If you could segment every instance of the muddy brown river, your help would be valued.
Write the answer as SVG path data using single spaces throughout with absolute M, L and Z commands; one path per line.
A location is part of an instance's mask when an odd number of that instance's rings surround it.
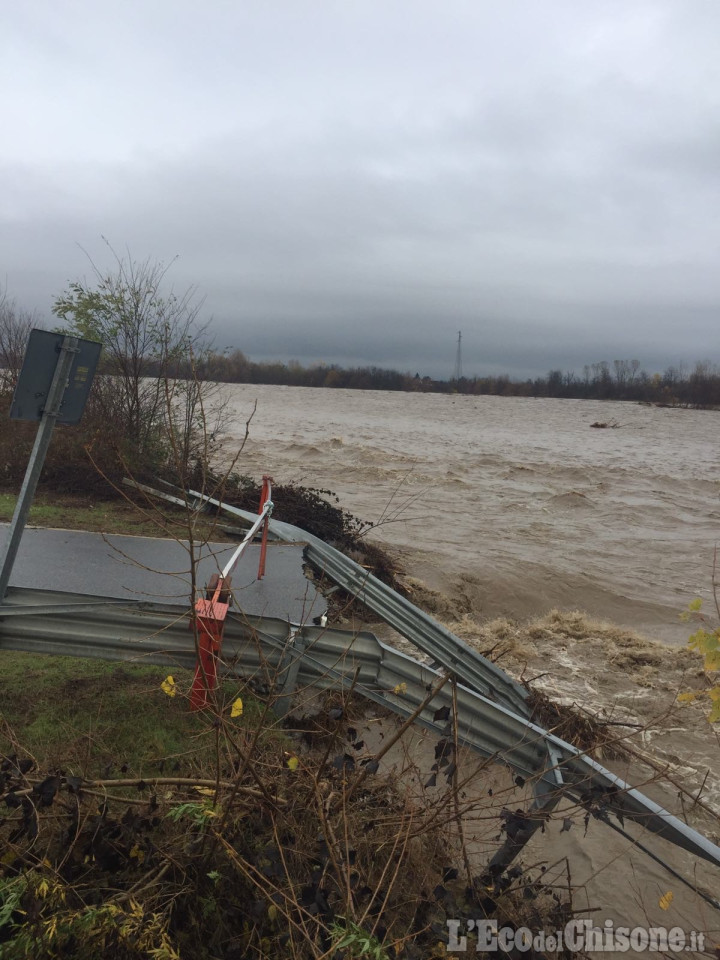
M 255 406 L 238 471 L 334 490 L 345 508 L 377 525 L 371 535 L 400 554 L 409 585 L 440 620 L 519 679 L 529 679 L 557 702 L 604 719 L 633 752 L 628 760 L 614 762 L 599 754 L 617 773 L 717 842 L 719 838 L 720 775 L 718 730 L 707 722 L 707 702 L 678 703 L 678 693 L 707 686 L 698 657 L 686 649 L 691 626 L 678 616 L 696 595 L 711 609 L 713 554 L 720 535 L 719 413 L 589 401 L 429 395 L 241 385 L 222 388 L 229 403 L 224 457 L 233 455 Z M 567 863 L 572 871 L 575 908 L 617 923 L 663 925 L 708 932 L 708 943 L 720 942 L 720 914 L 643 853 L 595 821 L 585 831 L 581 811 L 568 812 L 574 828 L 564 833 L 557 818 L 527 846 L 525 863 Z M 707 892 L 717 895 L 717 872 L 674 847 L 659 843 L 656 852 Z M 372 624 L 385 640 L 415 654 L 406 641 Z M 468 822 L 466 841 L 479 843 L 473 823 Z M 617 427 L 592 428 L 594 422 L 615 423 Z
M 695 595 L 709 599 L 714 547 L 720 535 L 719 413 L 592 401 L 461 396 L 240 385 L 225 388 L 230 402 L 229 450 L 244 431 L 244 423 L 258 401 L 239 470 L 333 489 L 352 513 L 379 525 L 373 535 L 402 551 L 409 571 L 450 596 L 455 596 L 477 616 L 528 617 L 555 607 L 584 610 L 674 645 L 684 644 L 688 632 L 678 615 Z M 594 422 L 618 423 L 618 427 L 592 428 Z

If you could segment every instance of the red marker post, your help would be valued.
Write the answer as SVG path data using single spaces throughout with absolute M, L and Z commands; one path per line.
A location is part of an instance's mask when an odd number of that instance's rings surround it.
M 258 574 L 258 580 L 262 579 L 265 573 L 266 557 L 268 533 L 269 521 L 269 512 L 266 512 L 262 536 Z M 259 507 L 259 513 L 262 514 L 266 503 L 271 502 L 272 484 L 273 478 L 268 475 L 263 475 L 262 482 L 262 489 Z
M 224 628 L 229 605 L 230 578 L 220 577 L 216 574 L 211 578 L 205 597 L 196 601 L 193 620 L 190 625 L 191 629 L 197 629 L 197 663 L 190 696 L 191 710 L 196 711 L 206 707 L 210 693 L 214 690 L 217 684 L 217 666 L 221 652 Z
M 206 707 L 211 693 L 217 685 L 217 669 L 221 654 L 224 628 L 230 604 L 231 573 L 240 557 L 262 526 L 263 530 L 258 580 L 262 578 L 265 568 L 265 557 L 269 520 L 273 507 L 271 496 L 271 477 L 264 475 L 260 507 L 260 514 L 220 574 L 214 574 L 208 585 L 205 597 L 196 601 L 190 626 L 197 634 L 197 663 L 191 691 L 191 709 L 195 711 Z

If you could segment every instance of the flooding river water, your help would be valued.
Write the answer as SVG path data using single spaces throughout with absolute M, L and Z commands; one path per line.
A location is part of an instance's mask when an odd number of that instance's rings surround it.
M 501 666 L 549 694 L 556 701 L 610 720 L 635 753 L 614 770 L 678 815 L 687 815 L 678 793 L 678 784 L 710 806 L 693 806 L 689 822 L 717 842 L 720 799 L 716 730 L 706 720 L 706 703 L 679 704 L 677 694 L 703 685 L 700 661 L 685 648 L 692 627 L 678 616 L 698 594 L 710 604 L 714 547 L 720 535 L 720 479 L 717 469 L 717 441 L 720 413 L 588 401 L 431 395 L 242 385 L 222 387 L 229 404 L 225 456 L 234 454 L 255 408 L 238 471 L 334 490 L 345 508 L 378 526 L 372 535 L 398 551 L 412 583 L 441 592 L 436 615 L 478 649 L 503 649 Z M 710 932 L 720 940 L 718 913 L 641 852 L 601 824 L 583 828 L 581 810 L 570 833 L 555 822 L 528 846 L 527 861 L 571 863 L 576 907 L 632 926 L 642 923 Z M 661 852 L 682 874 L 715 893 L 716 873 L 667 844 Z M 669 911 L 660 902 L 669 890 L 675 898 Z M 618 427 L 592 428 L 594 422 L 616 423 Z M 585 614 L 547 614 L 553 608 Z M 401 638 L 380 634 L 392 644 Z
M 720 413 L 606 402 L 235 385 L 223 388 L 229 400 L 227 452 L 243 437 L 245 423 L 257 403 L 239 470 L 335 490 L 346 509 L 379 526 L 372 536 L 399 549 L 408 571 L 479 617 L 504 616 L 523 618 L 555 608 L 584 610 L 677 646 L 686 642 L 688 630 L 678 615 L 695 595 L 710 599 L 714 547 L 720 535 L 720 481 L 717 444 Z M 618 427 L 592 428 L 594 422 L 616 423 Z

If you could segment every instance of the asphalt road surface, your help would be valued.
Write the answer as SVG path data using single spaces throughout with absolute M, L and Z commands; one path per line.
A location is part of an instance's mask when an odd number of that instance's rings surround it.
M 109 535 L 88 532 L 26 527 L 10 581 L 10 586 L 69 592 L 109 598 L 150 601 L 187 607 L 191 605 L 191 559 L 188 545 L 171 539 Z M 231 577 L 236 607 L 251 615 L 288 619 L 294 622 L 307 622 L 326 611 L 326 602 L 303 573 L 302 545 L 268 543 L 266 574 L 262 580 L 257 579 L 260 545 L 252 544 L 246 548 Z M 197 548 L 196 581 L 198 589 L 202 589 L 212 574 L 221 570 L 235 548 L 236 544 L 218 543 Z M 0 523 L 0 542 L 4 541 L 9 525 Z

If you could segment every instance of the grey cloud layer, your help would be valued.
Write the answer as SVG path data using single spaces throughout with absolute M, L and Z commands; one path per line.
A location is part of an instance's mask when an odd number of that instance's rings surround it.
M 708 2 L 569 3 L 396 3 L 210 4 L 202 15 L 189 3 L 130 5 L 126 15 L 79 3 L 69 21 L 50 5 L 12 14 L 10 66 L 0 67 L 13 106 L 6 112 L 11 135 L 0 148 L 0 271 L 15 297 L 47 314 L 51 297 L 72 277 L 89 271 L 78 244 L 103 261 L 100 233 L 139 256 L 180 257 L 172 272 L 176 285 L 198 284 L 212 313 L 219 342 L 240 346 L 254 357 L 386 364 L 441 375 L 451 372 L 456 330 L 463 328 L 467 370 L 526 373 L 633 354 L 650 365 L 717 356 L 718 254 L 720 248 L 719 71 L 715 48 L 720 8 Z

